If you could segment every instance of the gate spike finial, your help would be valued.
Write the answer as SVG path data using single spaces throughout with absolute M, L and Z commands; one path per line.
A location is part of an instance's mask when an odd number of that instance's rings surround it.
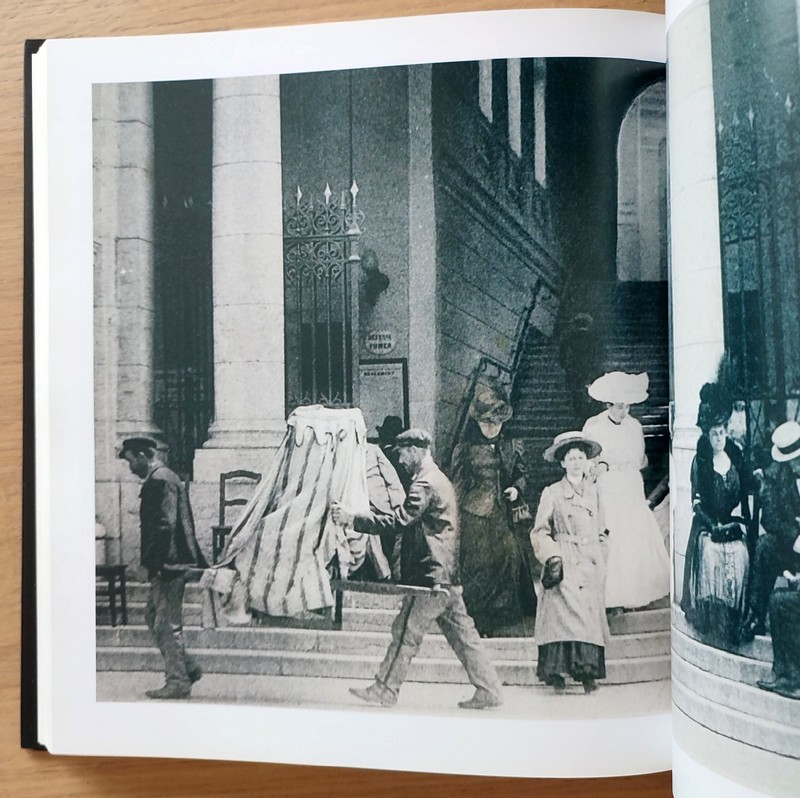
M 330 197 L 332 196 L 332 192 L 330 187 L 328 183 L 326 181 L 326 185 L 324 193 L 325 201 L 327 205 L 330 201 Z
M 350 191 L 352 196 L 354 204 L 355 203 L 357 196 L 359 192 L 359 188 L 354 178 Z
M 296 200 L 298 207 L 300 203 L 303 195 L 299 185 L 297 187 L 296 196 Z

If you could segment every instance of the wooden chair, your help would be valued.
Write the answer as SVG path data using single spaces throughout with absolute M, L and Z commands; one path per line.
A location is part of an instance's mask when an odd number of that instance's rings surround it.
M 117 626 L 117 599 L 119 599 L 122 625 L 127 625 L 128 621 L 126 597 L 126 565 L 122 564 L 104 565 L 96 565 L 96 597 L 108 597 L 111 626 Z
M 261 474 L 246 470 L 237 470 L 233 471 L 220 473 L 219 524 L 212 527 L 212 563 L 217 563 L 225 547 L 227 537 L 232 530 L 232 526 L 226 523 L 226 512 L 229 507 L 247 505 L 248 499 L 240 496 L 235 498 L 228 498 L 229 483 L 236 482 L 249 481 L 258 484 L 261 478 Z

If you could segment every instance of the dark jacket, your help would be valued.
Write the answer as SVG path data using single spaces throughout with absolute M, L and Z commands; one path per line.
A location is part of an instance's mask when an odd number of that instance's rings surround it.
M 800 515 L 800 494 L 797 487 L 796 477 L 788 463 L 774 463 L 765 471 L 761 495 L 761 524 L 767 533 L 778 537 L 792 545 L 800 533 L 800 523 L 797 519 Z
M 391 530 L 402 533 L 400 564 L 401 580 L 403 584 L 427 587 L 438 585 L 456 585 L 460 583 L 458 570 L 459 554 L 459 521 L 455 490 L 450 482 L 433 461 L 428 461 L 413 478 L 404 505 L 391 513 L 381 513 L 374 511 L 368 515 L 355 516 L 354 527 L 357 532 L 376 534 Z
M 158 464 L 143 482 L 140 493 L 141 563 L 151 574 L 160 573 L 165 566 L 192 566 L 205 567 L 206 563 L 195 538 L 194 525 L 187 495 L 183 484 L 177 475 L 165 466 Z
M 510 516 L 510 504 L 502 494 L 509 487 L 517 488 L 519 495 L 518 502 L 526 500 L 526 470 L 523 446 L 520 440 L 507 437 L 502 434 L 494 440 L 489 440 L 481 434 L 473 422 L 465 434 L 463 442 L 456 447 L 453 455 L 452 476 L 457 489 L 461 510 L 478 516 L 490 517 L 497 507 Z

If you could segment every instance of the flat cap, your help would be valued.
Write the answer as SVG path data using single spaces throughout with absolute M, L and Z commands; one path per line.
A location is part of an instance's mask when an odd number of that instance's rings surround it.
M 413 428 L 399 434 L 395 439 L 394 446 L 398 448 L 403 447 L 407 447 L 430 448 L 431 444 L 431 434 L 425 430 L 417 428 Z
M 150 449 L 154 451 L 158 449 L 158 444 L 154 439 L 146 437 L 134 437 L 123 440 L 118 457 L 123 460 L 126 451 L 130 451 L 138 454 Z

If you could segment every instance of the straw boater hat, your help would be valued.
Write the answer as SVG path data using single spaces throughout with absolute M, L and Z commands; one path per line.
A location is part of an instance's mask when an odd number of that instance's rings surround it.
M 563 459 L 563 455 L 569 448 L 579 448 L 584 450 L 590 459 L 599 455 L 602 450 L 602 446 L 597 442 L 584 436 L 582 433 L 575 431 L 567 431 L 556 436 L 552 444 L 544 453 L 544 459 L 550 462 L 559 462 Z
M 506 394 L 500 387 L 482 387 L 477 390 L 469 408 L 469 415 L 478 422 L 493 423 L 503 423 L 512 417 L 513 411 Z
M 633 374 L 617 371 L 607 373 L 595 380 L 588 388 L 589 395 L 597 401 L 611 403 L 637 404 L 645 401 L 648 397 L 649 378 L 647 373 Z
M 772 440 L 773 446 L 771 452 L 773 460 L 780 462 L 787 462 L 800 456 L 800 423 L 793 421 L 788 421 L 778 426 L 772 434 Z

